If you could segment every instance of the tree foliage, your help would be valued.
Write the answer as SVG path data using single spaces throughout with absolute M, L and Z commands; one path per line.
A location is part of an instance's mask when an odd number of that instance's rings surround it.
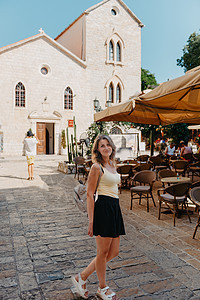
M 148 140 L 150 136 L 150 130 L 153 130 L 154 134 L 153 135 L 154 141 L 159 138 L 162 139 L 166 140 L 167 138 L 171 140 L 178 146 L 181 140 L 184 140 L 187 144 L 189 137 L 189 132 L 187 124 L 183 123 L 176 123 L 178 124 L 173 124 L 162 126 L 154 125 L 134 124 L 134 127 L 136 127 L 141 130 L 143 137 L 146 137 Z
M 200 65 L 200 35 L 197 33 L 195 32 L 190 35 L 186 45 L 184 46 L 183 50 L 183 54 L 181 58 L 179 59 L 177 59 L 177 65 L 181 67 L 183 67 L 185 72 L 191 69 Z
M 189 138 L 189 130 L 187 124 L 183 123 L 176 123 L 178 124 L 173 124 L 165 126 L 163 126 L 163 130 L 165 134 L 165 136 L 172 139 L 174 143 L 178 146 L 181 140 L 182 140 L 187 143 Z
M 157 85 L 157 82 L 154 74 L 150 73 L 150 71 L 145 69 L 141 68 L 141 89 L 142 91 L 148 88 L 149 87 Z
M 90 140 L 91 146 L 91 148 L 93 144 L 96 137 L 97 136 L 100 134 L 107 134 L 108 136 L 108 130 L 106 122 L 95 122 L 90 125 L 90 126 L 87 130 L 87 136 L 88 136 Z

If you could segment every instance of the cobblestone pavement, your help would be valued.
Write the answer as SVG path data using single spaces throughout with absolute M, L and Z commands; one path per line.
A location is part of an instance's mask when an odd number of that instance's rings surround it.
M 81 270 L 88 264 L 95 255 L 95 239 L 87 236 L 87 217 L 79 212 L 73 202 L 73 188 L 77 183 L 72 176 L 57 172 L 57 165 L 63 158 L 59 156 L 51 156 L 36 159 L 35 180 L 31 182 L 26 180 L 27 174 L 27 167 L 25 158 L 13 159 L 0 159 L 0 299 L 5 300 L 32 299 L 66 300 L 74 299 L 71 289 L 70 276 Z M 143 300 L 156 299 L 160 300 L 171 299 L 200 299 L 200 229 L 197 233 L 196 240 L 191 239 L 197 217 L 196 213 L 192 213 L 192 224 L 190 224 L 186 215 L 177 220 L 176 227 L 172 227 L 172 215 L 162 214 L 161 220 L 157 220 L 157 209 L 150 205 L 150 212 L 147 214 L 145 203 L 140 206 L 134 202 L 132 211 L 129 210 L 130 202 L 130 191 L 123 190 L 120 198 L 126 229 L 126 236 L 121 237 L 121 246 L 119 256 L 109 263 L 107 269 L 107 280 L 110 287 L 117 292 L 119 299 L 139 299 Z M 95 274 L 89 278 L 88 287 L 93 300 L 97 286 L 97 279 Z

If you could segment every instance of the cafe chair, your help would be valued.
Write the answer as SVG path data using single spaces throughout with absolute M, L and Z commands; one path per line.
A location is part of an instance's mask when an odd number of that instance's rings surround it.
M 176 160 L 177 160 L 177 155 L 173 154 L 175 155 L 172 155 L 169 157 L 169 161 Z
M 156 172 L 156 179 L 158 179 L 158 173 L 160 170 L 167 169 L 168 167 L 167 163 L 158 155 L 159 156 L 151 156 L 149 160 L 150 160 L 150 161 L 153 165 L 153 170 L 157 171 Z
M 179 206 L 181 205 L 183 211 L 183 205 L 185 208 L 190 222 L 191 224 L 190 214 L 189 216 L 187 201 L 187 197 L 189 189 L 191 184 L 186 182 L 175 184 L 174 184 L 164 189 L 160 189 L 157 191 L 158 195 L 159 207 L 158 214 L 158 218 L 160 221 L 161 212 L 162 208 L 166 208 L 166 207 L 172 212 L 173 216 L 173 223 L 175 227 L 175 219 L 179 212 Z M 162 204 L 165 204 L 165 207 L 162 207 Z
M 169 165 L 172 165 L 173 161 L 177 160 L 177 156 L 175 155 L 173 155 L 169 157 L 168 161 Z
M 152 164 L 151 163 L 147 163 L 145 164 L 141 164 L 137 165 L 134 169 L 137 173 L 138 172 L 145 170 L 151 170 L 152 166 Z
M 195 162 L 197 163 L 190 164 L 187 169 L 188 175 L 188 177 L 191 171 L 192 175 L 192 183 L 193 181 L 194 176 L 198 176 L 199 178 L 200 174 L 200 162 Z
M 129 160 L 124 160 L 123 163 L 126 164 L 133 164 L 137 165 L 138 163 L 136 159 L 127 159 Z
M 139 204 L 141 204 L 141 200 L 144 199 L 146 199 L 147 203 L 147 212 L 149 212 L 149 197 L 151 197 L 153 202 L 154 206 L 156 206 L 153 196 L 152 192 L 153 184 L 154 183 L 156 179 L 156 175 L 155 172 L 148 170 L 144 170 L 135 174 L 135 175 L 132 179 L 132 181 L 134 185 L 130 188 L 131 194 L 131 204 L 130 208 L 132 211 L 132 204 L 133 200 L 139 200 Z M 136 183 L 139 183 L 139 185 L 136 185 Z
M 198 216 L 197 222 L 195 228 L 193 235 L 193 239 L 194 239 L 198 228 L 200 225 L 200 187 L 198 186 L 199 187 L 192 188 L 189 192 L 190 198 L 195 205 L 197 206 Z
M 175 177 L 177 176 L 176 172 L 173 171 L 169 169 L 162 169 L 164 170 L 160 170 L 158 173 L 158 174 L 159 179 L 170 177 Z M 165 186 L 165 185 L 166 184 L 162 183 L 164 189 Z
M 186 160 L 177 160 L 175 161 L 174 161 L 172 165 L 173 165 L 173 169 L 174 168 L 176 173 L 179 173 L 179 176 L 181 173 L 184 177 L 187 169 L 188 163 Z
M 117 167 L 117 173 L 121 174 L 120 175 L 120 195 L 121 193 L 121 188 L 124 187 L 129 187 L 129 182 L 131 174 L 132 166 L 128 164 L 120 166 Z
M 137 161 L 140 163 L 147 163 L 149 159 L 149 155 L 141 155 L 137 157 Z
M 183 154 L 182 157 L 182 158 L 188 162 L 188 163 L 192 163 L 193 161 L 193 153 L 185 153 L 187 154 Z
M 75 162 L 75 174 L 74 178 L 76 178 L 76 175 L 78 180 L 79 180 L 79 176 L 81 173 L 84 177 L 86 175 L 85 160 L 85 158 L 81 157 L 76 157 L 72 160 Z
M 195 181 L 197 182 L 192 183 L 190 187 L 190 190 L 197 187 L 200 187 L 200 181 Z M 188 196 L 191 201 L 192 201 L 190 198 L 190 193 L 188 193 Z M 198 211 L 198 207 L 197 205 L 195 211 Z M 200 200 L 200 199 L 199 198 L 199 200 Z
M 192 183 L 190 187 L 190 189 L 192 189 L 196 187 L 200 187 L 200 181 L 195 181 L 197 182 Z
M 193 160 L 197 162 L 200 161 L 200 153 L 197 153 L 193 154 Z
M 146 170 L 151 170 L 152 168 L 152 164 L 150 163 L 146 163 L 142 164 L 138 164 L 134 167 L 132 169 L 130 175 L 131 179 L 130 182 L 133 182 L 133 178 L 135 174 L 141 171 Z

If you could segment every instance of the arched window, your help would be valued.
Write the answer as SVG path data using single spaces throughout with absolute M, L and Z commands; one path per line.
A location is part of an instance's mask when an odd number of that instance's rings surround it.
M 110 134 L 122 134 L 122 130 L 118 127 L 113 127 L 112 129 L 111 127 Z
M 121 101 L 121 89 L 119 84 L 118 83 L 116 90 L 116 103 L 120 103 Z
M 112 81 L 109 86 L 109 99 L 113 104 L 114 100 L 114 91 Z
M 113 61 L 114 59 L 114 50 L 113 43 L 111 40 L 109 43 L 109 60 Z
M 64 96 L 64 109 L 74 110 L 73 109 L 73 93 L 70 87 L 68 87 L 65 89 Z
M 117 61 L 121 61 L 121 47 L 119 42 L 117 42 L 116 49 L 116 59 Z
M 25 107 L 25 89 L 24 85 L 20 82 L 16 85 L 15 90 L 15 106 L 18 107 Z

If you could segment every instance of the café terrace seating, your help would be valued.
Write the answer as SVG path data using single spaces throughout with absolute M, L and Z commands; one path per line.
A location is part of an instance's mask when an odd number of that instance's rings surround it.
M 191 184 L 186 182 L 182 182 L 184 183 L 179 183 L 171 185 L 164 189 L 158 189 L 157 193 L 158 195 L 159 206 L 158 215 L 158 219 L 160 220 L 162 208 L 166 209 L 166 208 L 170 210 L 172 212 L 173 216 L 173 223 L 175 227 L 175 219 L 177 215 L 182 211 L 179 210 L 179 206 L 181 206 L 183 211 L 183 205 L 185 208 L 190 222 L 191 224 L 190 214 L 189 216 L 187 201 L 187 197 L 189 189 Z M 164 207 L 162 206 L 164 203 Z
M 151 156 L 149 160 L 150 160 L 150 161 L 153 165 L 153 170 L 157 171 L 156 172 L 156 177 L 158 180 L 158 173 L 160 170 L 167 169 L 168 167 L 167 163 L 158 155 L 159 156 Z
M 190 197 L 190 198 L 195 205 L 197 206 L 198 216 L 197 222 L 195 228 L 193 235 L 193 238 L 194 240 L 198 227 L 200 227 L 200 187 L 198 186 L 199 187 L 195 187 L 191 189 L 189 193 Z
M 175 162 L 174 160 L 172 165 L 175 170 L 175 172 L 179 174 L 180 175 L 186 176 L 185 175 L 187 169 L 188 163 L 188 161 L 184 160 L 176 160 Z
M 177 176 L 176 172 L 173 171 L 169 169 L 162 169 L 164 170 L 160 170 L 158 173 L 158 176 L 160 179 L 170 177 L 175 177 Z M 162 183 L 163 187 L 165 187 L 165 185 L 166 184 Z
M 133 185 L 130 189 L 131 193 L 131 203 L 130 208 L 132 211 L 132 204 L 133 200 L 139 200 L 139 204 L 141 204 L 141 200 L 144 199 L 147 201 L 147 212 L 149 212 L 149 198 L 153 198 L 152 199 L 154 206 L 156 206 L 153 196 L 152 192 L 153 184 L 154 183 L 156 179 L 156 175 L 155 172 L 148 170 L 144 170 L 135 174 L 135 175 L 132 179 L 132 183 L 134 186 Z M 139 183 L 139 185 L 137 185 L 135 184 Z
M 133 165 L 127 164 L 122 164 L 121 166 L 117 166 L 117 173 L 121 174 L 120 175 L 120 193 L 121 195 L 121 191 L 122 187 L 129 187 L 129 182 L 131 174 L 132 166 Z

